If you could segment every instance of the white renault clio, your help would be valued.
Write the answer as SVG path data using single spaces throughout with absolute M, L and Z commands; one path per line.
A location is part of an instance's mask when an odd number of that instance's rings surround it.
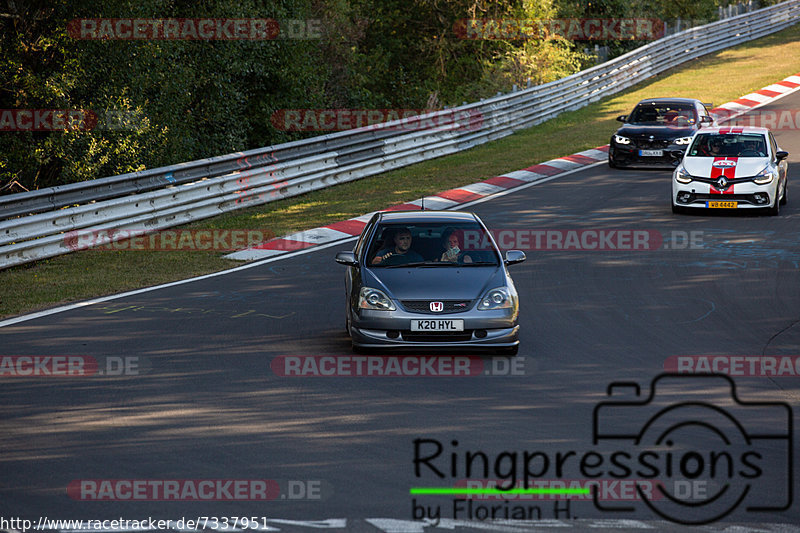
M 672 187 L 672 211 L 678 213 L 692 208 L 733 209 L 761 209 L 772 215 L 779 214 L 779 206 L 788 203 L 787 162 L 788 153 L 778 147 L 773 135 L 768 129 L 759 127 L 714 127 L 701 129 L 695 133 L 682 161 L 673 172 Z

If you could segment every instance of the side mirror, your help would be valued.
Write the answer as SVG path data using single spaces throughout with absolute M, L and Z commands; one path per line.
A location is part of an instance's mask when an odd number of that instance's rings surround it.
M 671 158 L 674 164 L 678 164 L 683 158 L 686 153 L 682 150 L 672 149 L 674 150 L 666 150 L 667 155 Z
M 780 150 L 776 152 L 776 157 L 778 161 L 781 161 L 787 158 L 789 154 L 787 151 Z
M 714 119 L 711 117 L 707 115 L 700 117 L 700 123 L 703 124 L 712 124 L 714 123 Z
M 625 123 L 628 117 L 627 115 L 621 115 L 617 117 L 616 120 Z
M 511 265 L 523 262 L 526 260 L 526 256 L 524 252 L 517 250 L 508 250 L 506 254 L 504 262 L 507 265 Z
M 344 251 L 336 254 L 335 259 L 336 262 L 347 266 L 358 266 L 358 263 L 356 259 L 355 254 L 351 251 Z

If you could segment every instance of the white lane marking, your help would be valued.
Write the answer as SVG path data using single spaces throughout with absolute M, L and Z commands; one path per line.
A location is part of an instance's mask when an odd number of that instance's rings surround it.
M 350 237 L 351 235 L 343 232 L 325 227 L 320 227 L 298 232 L 281 237 L 279 238 L 290 240 L 311 243 L 329 242 L 334 240 L 338 240 L 343 238 Z
M 600 161 L 602 160 L 606 160 L 608 156 L 607 152 L 600 150 L 594 149 L 591 149 L 580 152 L 578 152 L 577 155 L 581 155 L 587 157 Z
M 587 527 L 594 528 L 599 528 L 620 529 L 624 528 L 641 529 L 653 529 L 653 527 L 643 522 L 637 520 L 623 519 L 597 519 L 589 523 Z
M 268 518 L 267 520 L 274 523 L 289 525 L 294 525 L 307 527 L 315 529 L 339 529 L 347 527 L 347 519 L 331 519 L 311 521 L 290 520 L 282 519 L 272 519 Z
M 763 88 L 762 90 L 766 90 L 774 92 L 783 93 L 787 92 L 792 90 L 792 88 L 782 85 L 777 84 L 773 84 Z
M 519 170 L 517 171 L 509 172 L 501 175 L 500 177 L 506 177 L 520 180 L 529 182 L 547 176 L 542 174 L 541 174 L 530 171 L 524 170 Z
M 426 523 L 415 521 L 391 519 L 374 518 L 376 519 L 366 519 L 366 522 L 374 526 L 385 533 L 425 533 L 425 527 Z
M 772 97 L 755 93 L 751 93 L 742 97 L 739 99 L 743 99 L 752 100 L 761 103 L 765 103 L 771 101 L 775 97 Z
M 476 183 L 456 188 L 477 194 L 487 195 L 506 190 L 505 188 L 496 185 L 485 183 Z
M 89 300 L 29 314 L 0 321 L 0 328 L 11 325 L 96 304 L 154 291 L 221 276 L 261 266 L 269 263 L 302 255 L 355 240 L 359 237 L 354 236 L 349 238 L 296 251 L 282 254 L 275 257 L 269 258 L 213 273 L 159 285 L 139 289 Z
M 555 159 L 542 163 L 542 164 L 564 170 L 572 170 L 577 168 L 587 166 L 583 164 L 576 162 L 563 159 Z
M 423 197 L 406 203 L 413 204 L 419 206 L 424 205 L 426 210 L 443 210 L 448 209 L 458 204 L 456 201 L 434 195 Z
M 275 250 L 263 249 L 250 248 L 242 250 L 223 256 L 227 259 L 248 261 L 249 260 L 260 259 L 272 256 L 284 254 L 286 250 Z

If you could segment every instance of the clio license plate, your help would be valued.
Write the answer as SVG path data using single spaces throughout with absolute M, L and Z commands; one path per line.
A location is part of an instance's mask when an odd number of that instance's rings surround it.
M 709 201 L 705 203 L 707 208 L 737 208 L 739 202 L 733 201 Z

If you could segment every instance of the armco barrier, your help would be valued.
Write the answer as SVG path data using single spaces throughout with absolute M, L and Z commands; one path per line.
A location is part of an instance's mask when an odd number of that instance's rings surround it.
M 455 153 L 508 135 L 620 91 L 686 61 L 781 30 L 800 20 L 800 0 L 789 1 L 665 37 L 607 62 L 553 82 L 436 113 L 263 148 L 129 174 L 0 197 L 0 269 L 72 251 L 64 234 L 75 230 L 160 229 L 358 179 L 433 158 Z M 416 130 L 409 124 L 428 118 L 435 118 L 436 128 Z

